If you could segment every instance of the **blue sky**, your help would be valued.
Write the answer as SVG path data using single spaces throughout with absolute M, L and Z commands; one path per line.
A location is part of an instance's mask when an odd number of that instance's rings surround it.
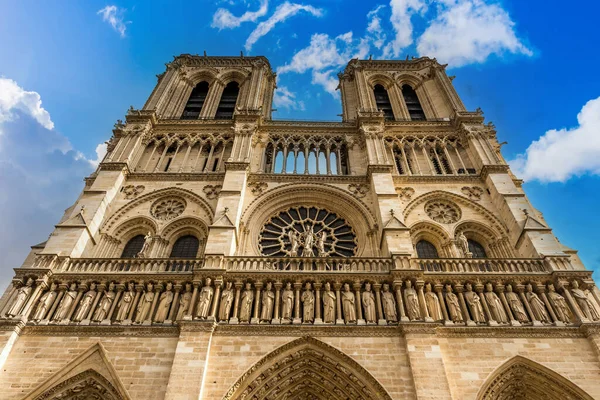
M 0 227 L 0 281 L 10 279 L 12 268 L 19 266 L 31 245 L 45 240 L 65 208 L 71 205 L 83 187 L 82 177 L 90 174 L 115 121 L 123 117 L 129 105 L 141 108 L 168 60 L 180 53 L 219 55 L 266 55 L 279 76 L 274 118 L 337 120 L 341 109 L 335 82 L 336 73 L 353 57 L 395 58 L 428 55 L 448 64 L 448 75 L 457 75 L 454 84 L 468 109 L 483 108 L 486 118 L 496 124 L 500 141 L 509 141 L 502 151 L 520 177 L 526 178 L 525 190 L 564 244 L 577 249 L 588 268 L 597 269 L 600 263 L 600 247 L 597 242 L 600 159 L 600 79 L 593 68 L 600 60 L 596 17 L 600 5 L 590 1 L 577 7 L 565 7 L 563 2 L 530 0 L 391 0 L 374 1 L 322 0 L 288 1 L 262 0 L 162 2 L 158 1 L 81 2 L 71 1 L 35 2 L 5 2 L 0 17 Z

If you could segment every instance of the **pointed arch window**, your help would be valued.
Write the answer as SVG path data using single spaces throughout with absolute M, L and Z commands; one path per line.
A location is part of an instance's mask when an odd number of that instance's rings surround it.
M 414 89 L 409 85 L 402 85 L 402 94 L 410 116 L 411 120 L 425 120 L 426 118 L 423 110 L 417 95 Z
M 239 85 L 236 81 L 232 81 L 224 88 L 217 110 L 215 117 L 217 119 L 229 119 L 233 118 L 233 116 L 239 92 Z
M 416 245 L 417 254 L 419 258 L 433 259 L 439 258 L 437 250 L 435 246 L 430 242 L 426 240 L 419 240 Z
M 487 255 L 485 249 L 481 244 L 474 240 L 470 239 L 468 239 L 468 246 L 473 258 L 487 258 Z
M 192 235 L 188 235 L 180 237 L 173 246 L 170 256 L 172 258 L 196 258 L 198 253 L 200 243 L 196 237 Z
M 373 90 L 376 102 L 376 106 L 378 110 L 382 110 L 384 114 L 384 118 L 387 120 L 393 120 L 395 119 L 393 111 L 387 90 L 381 85 L 375 85 Z
M 144 243 L 144 235 L 137 235 L 129 240 L 126 245 L 121 255 L 121 258 L 132 258 L 136 257 L 138 253 L 142 250 Z
M 183 113 L 181 119 L 198 119 L 199 117 L 208 93 L 209 85 L 207 81 L 202 81 L 195 86 L 190 96 L 186 105 Z

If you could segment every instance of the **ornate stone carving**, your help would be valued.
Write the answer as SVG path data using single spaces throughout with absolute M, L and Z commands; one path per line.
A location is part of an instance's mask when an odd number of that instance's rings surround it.
M 174 294 L 172 290 L 173 286 L 169 281 L 166 286 L 166 290 L 160 294 L 156 314 L 154 318 L 154 322 L 160 323 L 164 323 L 168 318 L 169 311 L 174 298 Z
M 362 198 L 366 196 L 370 189 L 370 186 L 366 184 L 357 184 L 353 183 L 349 185 L 348 184 L 348 189 L 354 196 L 358 198 Z
M 386 319 L 388 323 L 394 323 L 398 321 L 396 306 L 396 302 L 395 301 L 394 296 L 389 290 L 390 288 L 388 283 L 384 283 L 382 289 L 382 295 L 383 311 Z
M 294 293 L 292 289 L 291 282 L 287 282 L 285 288 L 282 292 L 282 306 L 281 323 L 290 323 L 292 320 L 292 315 L 294 304 Z
M 579 283 L 575 280 L 571 282 L 571 292 L 576 301 L 584 316 L 591 321 L 595 321 L 600 320 L 600 316 L 598 311 L 592 300 L 588 296 L 584 291 L 579 288 Z
M 315 300 L 314 294 L 312 290 L 312 286 L 310 282 L 306 282 L 305 289 L 303 292 L 301 297 L 301 301 L 303 305 L 303 310 L 302 314 L 304 323 L 310 323 L 314 322 Z
M 36 310 L 32 318 L 34 320 L 42 320 L 50 309 L 55 300 L 57 296 L 56 290 L 57 286 L 54 282 L 50 286 L 50 288 L 40 299 Z
M 254 298 L 254 293 L 251 283 L 246 283 L 244 292 L 242 294 L 240 302 L 240 310 L 239 321 L 242 322 L 249 323 L 251 318 L 252 310 L 252 306 Z
M 491 283 L 486 283 L 486 292 L 484 293 L 485 299 L 488 305 L 492 319 L 497 322 L 503 324 L 508 322 L 508 318 L 501 301 L 497 294 L 493 291 L 493 287 Z
M 472 254 L 469 249 L 469 245 L 467 237 L 465 236 L 463 232 L 460 232 L 456 240 L 456 242 L 463 255 L 463 257 L 467 258 L 471 258 Z
M 145 190 L 145 186 L 143 185 L 128 185 L 123 187 L 122 191 L 125 195 L 126 200 L 127 199 L 134 199 Z
M 12 304 L 7 313 L 7 316 L 11 317 L 15 317 L 19 315 L 21 311 L 29 297 L 32 291 L 33 279 L 28 278 L 26 284 L 19 288 L 16 296 Z
M 219 321 L 227 321 L 229 318 L 231 308 L 233 303 L 234 297 L 234 292 L 232 288 L 232 282 L 227 282 L 223 291 L 221 295 L 221 299 L 219 313 Z
M 104 290 L 104 295 L 101 300 L 97 308 L 92 316 L 92 322 L 100 322 L 106 319 L 114 301 L 116 295 L 114 291 L 115 285 L 111 282 L 108 287 L 108 290 Z
M 271 321 L 273 313 L 274 301 L 275 296 L 272 287 L 272 282 L 267 282 L 265 289 L 262 294 L 262 296 L 260 322 L 267 323 Z
M 322 297 L 323 307 L 323 323 L 335 323 L 335 315 L 336 303 L 337 297 L 334 291 L 331 290 L 331 286 L 329 282 L 326 282 L 324 286 L 323 299 Z
M 77 295 L 77 286 L 74 282 L 70 286 L 69 290 L 65 291 L 64 295 L 61 302 L 58 307 L 52 319 L 53 321 L 58 322 L 63 320 L 67 318 L 69 311 L 71 307 L 74 302 Z
M 373 293 L 371 289 L 371 285 L 368 281 L 365 284 L 365 289 L 362 294 L 362 303 L 364 311 L 364 318 L 367 323 L 376 323 L 376 315 L 375 298 Z
M 252 193 L 256 196 L 258 196 L 268 189 L 268 184 L 265 182 L 252 182 L 248 183 L 248 185 L 249 189 L 250 187 Z
M 216 199 L 219 195 L 222 188 L 222 186 L 220 185 L 208 185 L 204 186 L 203 191 L 208 199 Z
M 422 319 L 418 296 L 416 290 L 414 289 L 410 280 L 405 281 L 406 289 L 405 287 L 404 291 L 405 302 L 409 319 L 413 321 Z
M 173 198 L 159 199 L 153 204 L 151 208 L 151 215 L 159 220 L 163 221 L 167 221 L 176 218 L 182 214 L 186 207 L 186 203 L 184 199 L 175 197 L 171 197 Z
M 202 319 L 206 319 L 208 316 L 210 311 L 210 307 L 214 293 L 214 290 L 212 286 L 212 279 L 207 277 L 205 280 L 205 284 L 202 288 L 199 294 L 199 298 L 197 307 L 196 312 L 196 318 Z
M 128 319 L 128 314 L 131 308 L 133 301 L 135 297 L 134 284 L 132 283 L 128 283 L 127 290 L 123 293 L 115 321 L 120 322 L 124 321 Z
M 471 313 L 472 320 L 477 324 L 482 324 L 486 322 L 484 313 L 483 309 L 479 295 L 472 290 L 472 286 L 469 282 L 465 285 L 466 289 L 464 296 L 465 300 L 468 306 Z
M 425 286 L 425 303 L 427 307 L 429 315 L 434 321 L 440 321 L 444 319 L 441 308 L 438 296 L 432 290 L 431 284 L 427 283 Z
M 529 319 L 522 303 L 517 293 L 513 292 L 512 285 L 508 284 L 506 287 L 506 292 L 505 294 L 507 302 L 513 314 L 517 320 L 521 323 L 525 323 L 529 322 Z
M 179 306 L 176 318 L 177 321 L 181 321 L 188 312 L 191 303 L 192 297 L 192 286 L 190 283 L 186 283 L 185 287 L 185 291 L 184 291 L 179 299 Z
M 551 321 L 545 306 L 544 302 L 539 298 L 537 294 L 533 292 L 533 288 L 531 284 L 527 284 L 526 287 L 526 294 L 525 294 L 534 318 L 539 321 L 543 323 L 551 323 Z
M 554 308 L 557 318 L 562 322 L 568 324 L 572 323 L 572 315 L 571 311 L 568 306 L 564 297 L 557 293 L 553 284 L 548 284 L 548 297 L 549 301 Z
M 448 201 L 440 200 L 434 200 L 425 204 L 425 211 L 430 218 L 435 221 L 440 223 L 447 224 L 451 224 L 459 221 L 461 217 L 461 212 L 459 207 L 453 203 Z
M 484 191 L 483 189 L 477 186 L 468 187 L 466 186 L 461 188 L 461 192 L 470 199 L 475 201 L 479 201 Z
M 91 282 L 89 289 L 83 296 L 79 303 L 79 307 L 72 319 L 75 322 L 79 322 L 86 318 L 87 315 L 97 294 L 96 290 L 96 284 Z
M 153 285 L 149 282 L 146 287 L 146 291 L 142 295 L 140 299 L 137 307 L 135 319 L 135 323 L 141 324 L 145 321 L 151 317 L 152 306 L 154 302 L 155 294 L 153 290 Z
M 354 293 L 350 289 L 350 285 L 345 282 L 341 296 L 344 320 L 346 324 L 352 323 L 356 323 L 356 316 L 355 297 Z
M 460 323 L 464 322 L 461 309 L 459 300 L 457 295 L 452 292 L 452 286 L 448 283 L 445 288 L 446 288 L 446 294 L 445 298 L 449 313 L 450 318 L 453 323 Z
M 408 187 L 398 187 L 397 186 L 396 191 L 399 197 L 402 201 L 410 201 L 415 192 L 414 188 Z

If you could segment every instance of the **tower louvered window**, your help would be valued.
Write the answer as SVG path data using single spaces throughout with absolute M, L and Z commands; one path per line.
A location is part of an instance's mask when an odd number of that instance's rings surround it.
M 426 118 L 423 110 L 416 93 L 412 87 L 408 85 L 404 85 L 402 88 L 402 92 L 404 100 L 408 110 L 411 120 L 425 120 Z
M 229 119 L 233 118 L 236 103 L 239 92 L 239 86 L 237 82 L 233 81 L 228 84 L 224 89 L 218 106 L 215 118 L 218 119 Z
M 204 81 L 199 83 L 194 87 L 186 105 L 183 113 L 181 119 L 198 119 L 200 115 L 202 109 L 208 92 L 209 84 Z
M 393 120 L 395 119 L 393 111 L 387 90 L 383 86 L 378 84 L 374 88 L 374 93 L 376 104 L 377 109 L 383 111 L 385 120 Z
M 128 241 L 122 253 L 121 258 L 134 258 L 142 249 L 144 244 L 145 238 L 144 240 L 144 235 L 137 235 Z
M 199 241 L 195 236 L 189 235 L 180 237 L 173 246 L 170 256 L 172 258 L 196 258 L 198 253 L 199 245 Z

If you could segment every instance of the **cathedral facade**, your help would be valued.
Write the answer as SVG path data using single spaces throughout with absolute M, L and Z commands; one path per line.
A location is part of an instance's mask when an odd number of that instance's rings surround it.
M 0 398 L 5 399 L 208 399 L 223 400 L 302 399 L 529 399 L 533 400 L 600 399 L 600 292 L 574 250 L 561 245 L 539 211 L 531 204 L 501 154 L 493 123 L 485 123 L 481 109 L 467 112 L 442 64 L 426 57 L 402 61 L 351 60 L 339 77 L 343 119 L 338 122 L 275 120 L 271 116 L 276 77 L 265 57 L 208 57 L 183 54 L 170 62 L 142 109 L 129 109 L 125 120 L 115 123 L 107 154 L 45 243 L 34 246 L 0 301 Z

